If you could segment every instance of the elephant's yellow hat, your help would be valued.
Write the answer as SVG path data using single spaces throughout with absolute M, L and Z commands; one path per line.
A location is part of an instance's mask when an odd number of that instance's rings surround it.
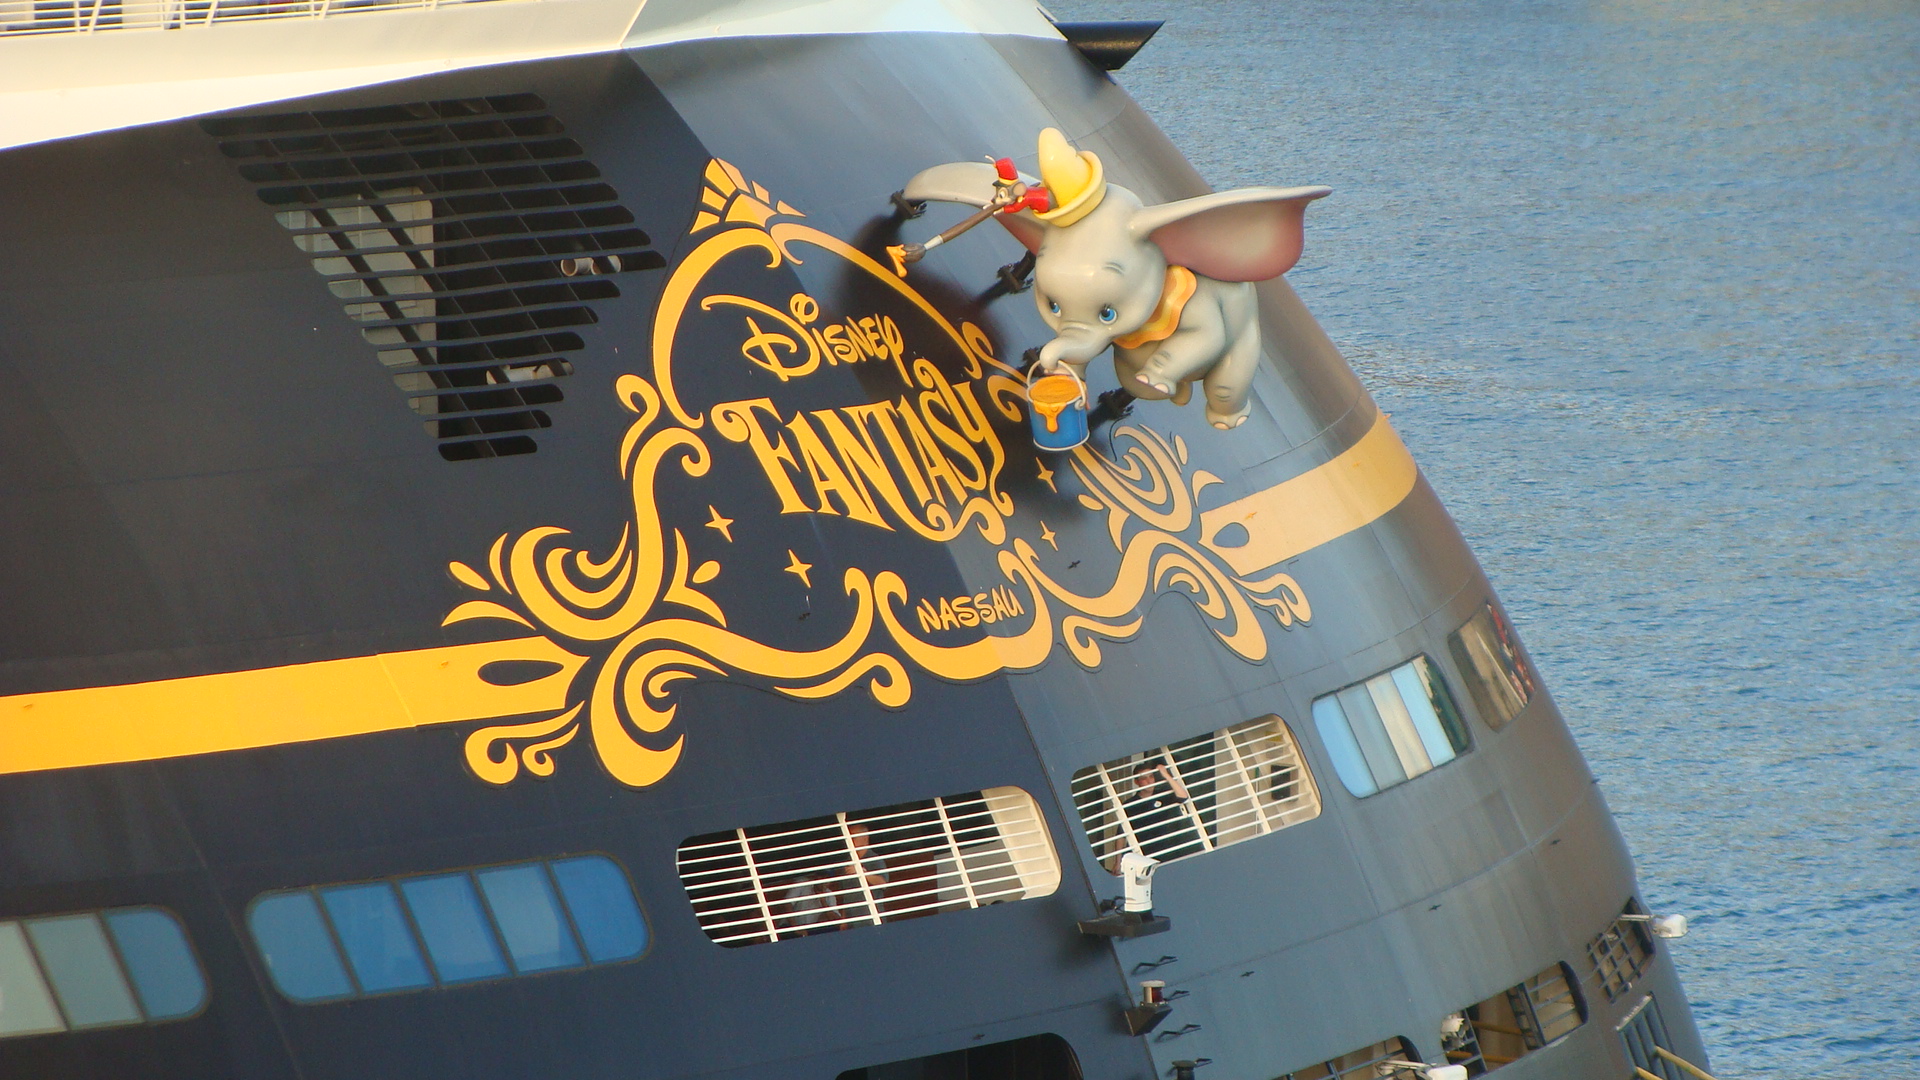
M 1107 190 L 1103 166 L 1098 156 L 1090 151 L 1076 151 L 1059 130 L 1049 127 L 1040 132 L 1038 140 L 1039 169 L 1042 180 L 1052 198 L 1055 208 L 1035 214 L 1040 220 L 1059 227 L 1069 226 L 1080 220 L 1098 206 Z

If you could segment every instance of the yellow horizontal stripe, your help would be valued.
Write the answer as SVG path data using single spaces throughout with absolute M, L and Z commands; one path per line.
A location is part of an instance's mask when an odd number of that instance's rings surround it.
M 539 636 L 142 683 L 0 697 L 0 774 L 150 760 L 320 740 L 432 725 L 558 711 L 568 706 L 567 688 L 586 661 Z M 1325 465 L 1200 515 L 1202 542 L 1242 577 L 1262 570 L 1377 520 L 1406 497 L 1417 479 L 1417 468 L 1383 414 L 1359 441 Z M 486 683 L 478 675 L 483 665 L 502 660 L 549 661 L 562 669 L 544 678 L 510 687 Z M 1221 533 L 1235 522 L 1246 527 L 1245 544 L 1221 544 Z
M 1369 524 L 1397 506 L 1413 489 L 1419 470 L 1383 412 L 1358 442 L 1325 464 L 1286 481 L 1201 514 L 1201 542 L 1243 577 L 1273 566 Z M 1237 523 L 1245 528 L 1246 543 L 1230 546 L 1219 542 L 1222 531 Z
M 0 698 L 0 774 L 167 758 L 404 729 L 435 724 L 564 709 L 568 685 L 585 660 L 540 637 L 514 639 L 125 685 L 78 689 Z M 502 687 L 481 681 L 479 668 L 499 660 L 549 661 L 563 665 L 560 671 L 534 682 Z

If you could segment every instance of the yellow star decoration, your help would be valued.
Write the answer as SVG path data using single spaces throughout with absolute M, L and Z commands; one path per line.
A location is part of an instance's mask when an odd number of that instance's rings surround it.
M 785 571 L 794 574 L 801 579 L 805 587 L 811 589 L 810 574 L 813 564 L 802 562 L 790 548 L 788 552 L 790 561 Z
M 711 518 L 704 526 L 716 530 L 730 543 L 732 542 L 730 527 L 734 523 L 734 519 L 727 518 L 721 515 L 714 506 L 709 505 Z
M 1048 468 L 1043 461 L 1038 463 L 1038 478 L 1045 483 L 1057 494 L 1058 490 L 1053 480 L 1054 471 Z
M 1040 522 L 1041 527 L 1040 538 L 1051 546 L 1053 550 L 1058 551 L 1059 549 L 1056 540 L 1057 534 L 1047 526 L 1045 522 Z

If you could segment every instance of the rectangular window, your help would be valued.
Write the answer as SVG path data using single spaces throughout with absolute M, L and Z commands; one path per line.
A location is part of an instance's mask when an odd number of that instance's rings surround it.
M 168 914 L 156 908 L 124 908 L 102 913 L 148 1019 L 152 1020 L 182 1017 L 196 1013 L 205 1001 L 208 987 L 179 924 Z
M 1321 812 L 1318 791 L 1286 723 L 1271 714 L 1176 743 L 1082 769 L 1071 780 L 1072 797 L 1097 858 L 1111 872 L 1117 872 L 1119 856 L 1129 851 L 1167 862 L 1227 846 L 1310 820 Z
M 129 908 L 0 921 L 0 1038 L 176 1019 L 197 1013 L 207 999 L 205 978 L 175 917 L 156 908 Z
M 504 954 L 482 906 L 470 875 L 462 873 L 408 879 L 399 884 L 406 903 L 415 914 L 427 949 L 441 983 L 448 984 L 504 976 L 509 972 Z
M 1464 1065 L 1470 1076 L 1481 1075 L 1518 1060 L 1553 1043 L 1578 1028 L 1586 1020 L 1586 1009 L 1571 968 L 1564 964 L 1555 964 L 1520 984 L 1499 992 L 1455 1014 L 1442 1039 L 1448 1063 Z
M 0 1037 L 64 1031 L 65 1025 L 18 922 L 0 922 Z
M 1644 923 L 1616 920 L 1588 943 L 1587 952 L 1592 968 L 1594 981 L 1611 1001 L 1617 1001 L 1628 993 L 1649 967 L 1654 946 Z M 1623 914 L 1644 914 L 1636 901 L 1630 901 Z
M 624 874 L 609 860 L 597 856 L 553 861 L 549 865 L 591 960 L 598 964 L 637 956 L 645 949 L 648 936 Z
M 269 893 L 254 900 L 247 921 L 276 988 L 293 1002 L 310 1003 L 399 990 L 412 990 L 635 959 L 646 949 L 647 928 L 625 872 L 605 855 L 585 856 Z
M 391 883 L 381 882 L 371 884 L 336 886 L 320 890 L 321 899 L 363 993 L 422 988 L 432 984 L 420 951 Z
M 1534 674 L 1521 653 L 1515 632 L 1506 619 L 1490 603 L 1449 637 L 1450 650 L 1477 709 L 1490 728 L 1498 730 L 1511 720 L 1533 697 L 1536 685 Z
M 483 870 L 476 875 L 517 972 L 525 973 L 581 965 L 581 952 L 562 912 L 544 865 L 529 864 Z
M 1423 655 L 1393 669 L 1313 701 L 1313 719 L 1343 784 L 1355 797 L 1363 797 L 1426 773 L 1470 748 L 1466 730 L 1438 668 Z
M 295 1001 L 310 1002 L 350 996 L 355 990 L 349 982 L 338 947 L 311 891 L 270 894 L 255 901 L 249 914 L 250 929 L 273 982 L 284 995 Z
M 79 1028 L 136 1023 L 141 1019 L 130 988 L 121 971 L 97 915 L 87 914 L 25 920 L 28 936 L 70 1027 Z
M 1016 787 L 1001 788 L 690 838 L 678 847 L 678 868 L 700 925 L 712 940 L 732 948 L 1048 895 L 1058 887 L 1061 867 L 1034 799 Z

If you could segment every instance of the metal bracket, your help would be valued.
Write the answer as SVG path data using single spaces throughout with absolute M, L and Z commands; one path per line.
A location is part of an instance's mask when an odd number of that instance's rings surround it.
M 1077 926 L 1081 934 L 1090 936 L 1129 939 L 1162 933 L 1171 929 L 1171 918 L 1150 913 L 1118 911 L 1094 919 L 1078 921 Z
M 904 195 L 904 190 L 898 190 L 890 195 L 889 199 L 895 209 L 896 216 L 903 220 L 916 219 L 925 213 L 927 206 L 926 202 L 906 199 Z
M 1171 1006 L 1163 1003 L 1141 1004 L 1125 1010 L 1123 1015 L 1129 1034 L 1136 1037 L 1145 1035 L 1153 1030 L 1172 1010 Z

